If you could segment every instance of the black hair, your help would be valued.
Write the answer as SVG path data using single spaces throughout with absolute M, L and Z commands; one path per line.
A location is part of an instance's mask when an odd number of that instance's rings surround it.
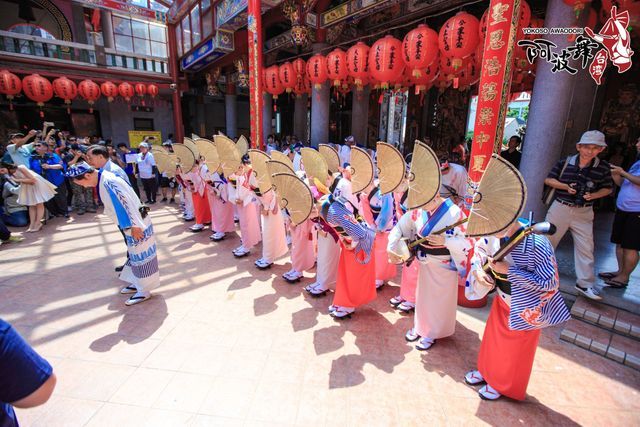
M 118 143 L 117 146 L 117 148 L 126 147 L 127 147 L 127 144 L 123 143 Z
M 243 154 L 241 161 L 242 159 L 242 164 L 246 165 L 251 163 L 250 158 L 251 157 L 247 154 L 245 154 L 244 156 Z
M 9 170 L 15 170 L 17 169 L 17 165 L 16 164 L 2 161 L 1 163 L 0 161 L 0 168 L 5 168 Z
M 520 144 L 522 140 L 520 136 L 516 135 L 514 135 L 510 137 L 509 140 L 514 139 L 516 140 L 518 144 Z
M 87 153 L 94 155 L 100 156 L 106 159 L 109 159 L 109 155 L 107 147 L 104 145 L 93 145 L 88 148 Z

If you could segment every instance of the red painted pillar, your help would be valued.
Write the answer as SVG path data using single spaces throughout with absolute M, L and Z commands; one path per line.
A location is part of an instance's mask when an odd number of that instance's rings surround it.
M 249 0 L 248 5 L 248 53 L 250 92 L 250 116 L 251 144 L 252 148 L 264 149 L 264 144 L 262 135 L 263 123 L 262 71 L 263 65 L 263 40 L 261 18 L 260 0 Z
M 481 76 L 478 88 L 478 101 L 474 129 L 474 135 L 471 149 L 466 200 L 466 207 L 470 208 L 472 198 L 493 153 L 501 149 L 507 106 L 509 101 L 512 73 L 513 59 L 513 52 L 515 47 L 520 10 L 521 0 L 490 0 L 486 36 L 484 43 L 481 71 Z M 459 286 L 458 304 L 467 307 L 478 307 L 486 305 L 486 297 L 478 301 L 468 301 L 464 294 L 464 286 Z
M 178 59 L 175 31 L 175 25 L 168 25 L 167 29 L 168 33 L 169 57 L 169 73 L 173 84 L 175 88 L 172 93 L 173 113 L 174 129 L 175 127 L 174 141 L 177 142 L 182 143 L 184 138 L 184 132 L 180 91 L 178 79 Z

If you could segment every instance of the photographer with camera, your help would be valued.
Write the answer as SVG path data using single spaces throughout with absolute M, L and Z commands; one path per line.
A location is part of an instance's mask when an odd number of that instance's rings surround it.
M 593 206 L 595 200 L 608 196 L 613 190 L 613 181 L 609 164 L 597 157 L 607 146 L 603 132 L 593 130 L 585 132 L 576 146 L 578 153 L 557 162 L 545 180 L 545 184 L 555 189 L 555 198 L 550 207 L 545 220 L 557 226 L 557 233 L 548 237 L 555 249 L 566 232 L 570 230 L 574 243 L 574 257 L 577 282 L 574 288 L 589 299 L 600 300 L 599 290 L 595 288 L 593 224 L 594 217 Z
M 64 174 L 65 168 L 62 159 L 56 154 L 51 152 L 46 142 L 37 140 L 34 144 L 35 152 L 32 156 L 30 162 L 30 167 L 33 172 L 38 174 L 57 187 L 56 195 L 46 203 L 47 208 L 51 214 L 57 217 L 63 216 L 68 217 L 67 206 L 67 197 Z M 49 139 L 50 132 L 45 140 Z

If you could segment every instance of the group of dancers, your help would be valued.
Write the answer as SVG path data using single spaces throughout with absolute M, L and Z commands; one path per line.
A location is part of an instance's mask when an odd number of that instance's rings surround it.
M 278 159 L 300 187 L 293 190 L 274 186 L 269 179 L 283 174 L 271 174 L 261 165 L 253 164 L 254 155 L 238 153 L 239 160 L 231 169 L 222 157 L 211 170 L 202 156 L 189 171 L 177 166 L 176 177 L 180 184 L 185 218 L 195 217 L 191 231 L 200 231 L 211 224 L 211 240 L 218 241 L 236 230 L 235 221 L 239 223 L 241 243 L 232 253 L 237 258 L 249 256 L 262 241 L 261 255 L 254 263 L 257 269 L 267 269 L 289 251 L 292 268 L 282 276 L 289 283 L 299 282 L 304 273 L 316 268 L 315 281 L 303 288 L 313 297 L 322 297 L 333 289 L 333 300 L 327 311 L 336 319 L 351 318 L 355 311 L 375 299 L 379 288 L 397 275 L 398 264 L 402 269 L 400 292 L 388 302 L 402 312 L 414 312 L 414 326 L 404 334 L 407 341 L 415 342 L 417 350 L 426 350 L 455 332 L 458 287 L 463 285 L 467 299 L 480 299 L 495 290 L 497 294 L 488 320 L 479 354 L 477 370 L 470 371 L 464 378 L 469 385 L 481 385 L 479 396 L 492 401 L 503 395 L 519 400 L 524 399 L 541 328 L 568 321 L 569 313 L 558 291 L 558 272 L 552 246 L 544 235 L 529 232 L 533 227 L 518 220 L 521 209 L 510 222 L 491 235 L 471 237 L 467 229 L 472 220 L 462 208 L 466 187 L 466 173 L 462 166 L 449 164 L 446 153 L 436 154 L 423 144 L 416 142 L 424 152 L 432 153 L 432 165 L 427 156 L 414 154 L 410 169 L 403 161 L 392 166 L 401 178 L 391 191 L 380 150 L 377 155 L 378 167 L 371 167 L 378 175 L 362 182 L 364 149 L 358 153 L 360 164 L 354 165 L 352 159 L 336 164 L 344 154 L 326 148 L 317 155 L 326 161 L 307 166 L 303 157 L 298 170 L 274 153 L 257 153 L 269 159 Z M 436 191 L 432 194 L 414 177 L 419 171 L 436 169 Z M 298 195 L 307 192 L 313 196 L 312 206 L 299 206 Z M 517 171 L 511 167 L 514 178 L 505 175 L 504 180 L 521 179 Z M 506 245 L 510 248 L 505 257 L 495 257 Z

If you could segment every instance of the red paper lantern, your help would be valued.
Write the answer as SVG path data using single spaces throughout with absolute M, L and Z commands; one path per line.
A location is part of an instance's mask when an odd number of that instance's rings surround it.
M 417 77 L 413 75 L 411 77 L 411 83 L 415 85 L 415 95 L 428 91 L 432 87 L 435 80 L 440 74 L 439 67 L 439 63 L 434 61 L 434 62 L 422 71 L 421 75 Z
M 136 83 L 134 86 L 135 93 L 140 97 L 142 97 L 146 95 L 147 91 L 147 87 L 145 84 L 141 83 Z
M 328 54 L 326 58 L 327 66 L 327 75 L 329 79 L 333 81 L 333 86 L 341 86 L 341 81 L 346 79 L 348 77 L 347 60 L 346 53 L 342 50 L 337 48 Z
M 369 61 L 370 75 L 381 83 L 381 87 L 385 89 L 389 87 L 389 82 L 397 80 L 403 73 L 405 66 L 402 56 L 402 42 L 388 34 L 383 38 L 376 41 L 371 48 L 369 52 Z
M 33 74 L 25 77 L 22 82 L 24 94 L 33 101 L 36 102 L 40 109 L 43 107 L 45 102 L 49 101 L 53 96 L 53 88 L 50 82 L 46 79 L 37 74 Z M 44 113 L 40 110 L 40 116 L 44 118 Z
M 144 101 L 144 97 L 146 94 L 147 90 L 147 86 L 143 83 L 136 83 L 134 86 L 135 93 L 141 98 L 141 103 L 144 107 L 145 103 Z
M 298 99 L 301 97 L 305 94 L 309 94 L 311 90 L 310 82 L 306 76 L 304 76 L 296 80 L 296 82 L 293 91 Z
M 452 84 L 452 80 L 443 75 L 442 71 L 435 80 L 434 82 L 434 86 L 436 87 L 442 92 Z
M 279 95 L 284 92 L 284 87 L 281 82 L 279 76 L 279 68 L 277 65 L 273 65 L 265 70 L 265 83 L 268 93 L 272 94 L 274 99 L 277 99 Z
M 314 54 L 307 62 L 307 75 L 309 80 L 314 86 L 317 90 L 321 88 L 322 84 L 327 80 L 327 65 L 326 58 L 319 54 Z
M 522 0 L 521 3 L 520 16 L 518 25 L 518 29 L 519 33 L 522 33 L 522 28 L 526 28 L 529 26 L 531 18 L 531 11 L 530 7 L 526 1 Z
M 423 24 L 412 30 L 404 37 L 403 44 L 403 59 L 413 76 L 420 77 L 422 69 L 426 68 L 435 61 L 439 53 L 438 44 L 438 35 L 434 30 Z
M 100 87 L 96 83 L 91 80 L 83 80 L 78 86 L 78 90 L 81 97 L 85 99 L 89 103 L 90 107 L 90 113 L 93 113 L 93 104 L 99 99 L 101 92 Z
M 370 50 L 368 46 L 362 42 L 358 42 L 347 50 L 347 68 L 349 76 L 353 78 L 358 91 L 362 91 L 364 85 L 366 85 L 365 81 L 368 80 L 369 74 L 369 52 Z
M 479 28 L 480 24 L 477 18 L 465 12 L 460 12 L 455 15 L 446 21 L 440 30 L 439 37 L 439 47 L 441 54 L 447 57 L 461 59 L 466 57 L 474 52 L 479 41 Z
M 118 97 L 118 88 L 115 84 L 110 81 L 106 81 L 100 85 L 101 92 L 103 96 L 107 97 L 108 102 L 112 102 L 117 95 Z
M 52 83 L 53 89 L 56 96 L 64 100 L 64 103 L 67 104 L 67 111 L 70 115 L 70 109 L 69 105 L 71 104 L 72 100 L 76 98 L 78 91 L 76 83 L 72 81 L 65 77 L 61 77 L 56 79 Z
M 125 100 L 125 101 L 129 102 L 130 100 L 134 95 L 134 90 L 133 86 L 129 83 L 127 82 L 123 82 L 118 85 L 118 91 L 121 97 L 122 96 Z
M 153 98 L 155 98 L 159 93 L 159 89 L 157 85 L 153 84 L 148 84 L 147 87 L 147 93 Z
M 279 66 L 278 73 L 279 79 L 282 85 L 287 93 L 291 93 L 295 86 L 298 79 L 292 64 L 288 61 L 283 64 Z
M 22 88 L 22 83 L 19 77 L 5 69 L 0 71 L 0 93 L 6 96 L 10 103 L 10 110 L 13 110 L 12 99 L 21 92 Z
M 515 69 L 523 71 L 533 71 L 535 68 L 535 60 L 532 65 L 528 60 L 526 54 L 526 49 L 520 46 L 516 46 L 514 53 L 514 65 Z M 531 18 L 528 27 L 531 28 L 544 28 L 544 21 L 539 18 Z M 523 34 L 516 40 L 533 40 L 540 36 L 537 34 Z
M 474 59 L 476 55 L 472 55 L 474 60 L 468 61 L 457 76 L 453 80 L 453 87 L 458 89 L 465 90 L 477 83 L 480 79 L 481 67 L 480 63 Z
M 298 78 L 302 78 L 307 75 L 306 74 L 306 62 L 303 58 L 298 58 L 292 62 L 293 68 L 297 79 Z
M 478 33 L 479 39 L 479 43 L 484 45 L 484 41 L 486 37 L 486 33 L 488 24 L 489 12 L 489 8 L 487 8 L 483 14 L 479 22 Z
M 456 62 L 456 58 L 449 58 L 444 56 L 440 56 L 440 62 L 439 60 L 440 68 L 440 75 L 451 80 L 456 76 L 461 73 L 464 68 L 467 67 L 470 62 L 475 61 L 475 54 L 466 57 L 458 62 Z

